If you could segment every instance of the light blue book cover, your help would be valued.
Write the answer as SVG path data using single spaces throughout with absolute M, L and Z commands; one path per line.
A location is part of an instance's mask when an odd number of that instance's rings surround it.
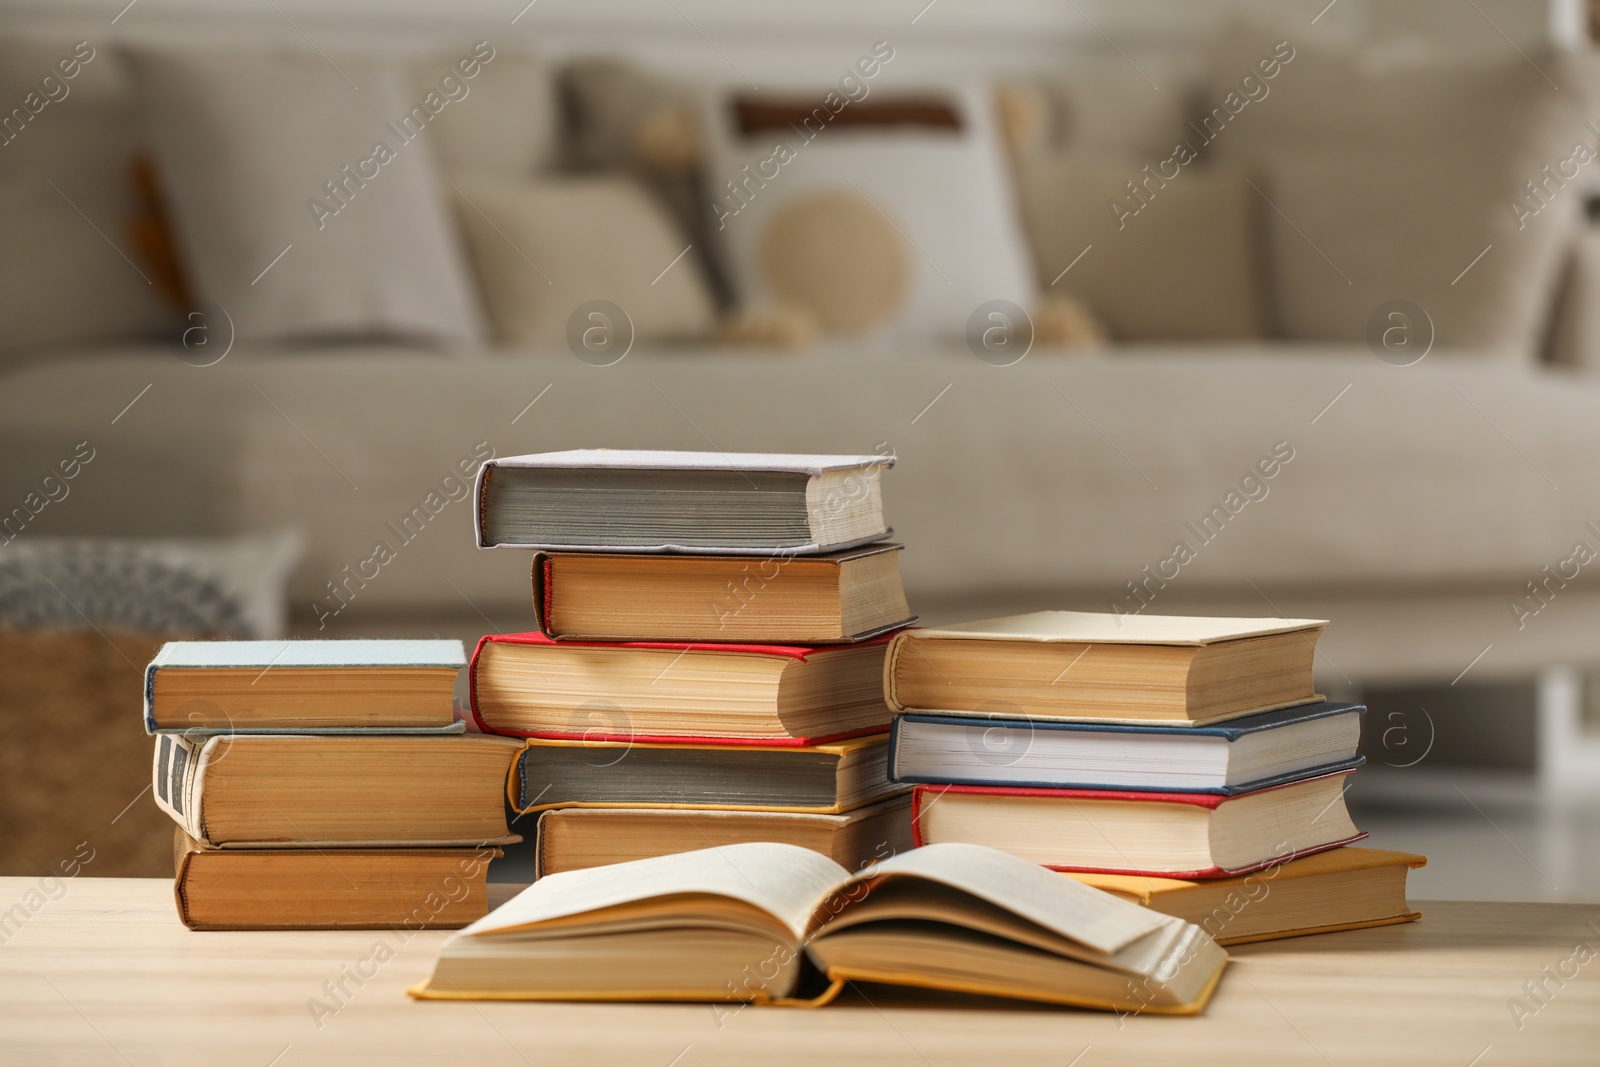
M 428 727 L 356 726 L 319 727 L 302 725 L 290 727 L 254 727 L 238 731 L 225 727 L 157 729 L 153 708 L 155 680 L 160 670 L 259 669 L 262 675 L 275 670 L 348 668 L 365 670 L 389 668 L 434 668 L 460 671 L 466 664 L 464 645 L 458 640 L 426 639 L 419 640 L 333 639 L 319 640 L 179 641 L 166 643 L 146 668 L 143 711 L 147 734 L 170 732 L 197 735 L 237 732 L 285 734 L 410 733 L 454 734 L 465 730 L 462 722 Z

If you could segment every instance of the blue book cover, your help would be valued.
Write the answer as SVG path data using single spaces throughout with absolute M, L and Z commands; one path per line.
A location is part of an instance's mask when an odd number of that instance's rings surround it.
M 423 640 L 335 639 L 323 640 L 174 641 L 166 643 L 146 668 L 143 691 L 143 717 L 147 734 L 170 732 L 197 735 L 240 732 L 285 734 L 404 733 L 456 734 L 464 731 L 464 722 L 427 726 L 333 726 L 251 727 L 158 728 L 153 708 L 156 677 L 161 671 L 259 670 L 262 677 L 274 670 L 421 668 L 458 671 L 466 665 L 464 645 L 458 640 L 427 639 Z
M 899 774 L 902 723 L 927 723 L 968 729 L 976 739 L 993 729 L 1014 730 L 1030 737 L 1034 732 L 1109 735 L 1177 736 L 1215 738 L 1230 744 L 1246 736 L 1337 715 L 1364 714 L 1367 708 L 1360 704 L 1320 701 L 1260 713 L 1209 726 L 1139 725 L 931 713 L 902 713 L 893 719 L 890 737 L 889 774 L 892 781 L 920 784 L 945 784 L 1048 789 L 1123 789 L 1158 792 L 1205 793 L 1229 796 L 1359 767 L 1366 761 L 1360 754 L 1250 781 L 1208 787 L 1192 785 L 1162 785 L 1143 780 L 1112 783 L 1053 780 L 1022 781 L 979 774 L 933 778 Z M 987 758 L 1005 760 L 1004 752 Z

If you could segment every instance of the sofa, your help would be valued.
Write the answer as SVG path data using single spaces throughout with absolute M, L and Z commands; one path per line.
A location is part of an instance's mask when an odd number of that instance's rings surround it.
M 960 332 L 833 334 L 824 314 L 797 325 L 777 306 L 739 306 L 738 251 L 706 257 L 699 337 L 675 324 L 602 361 L 551 338 L 340 336 L 283 338 L 204 315 L 124 337 L 7 339 L 0 388 L 0 501 L 20 505 L 84 441 L 96 452 L 66 496 L 29 515 L 17 539 L 215 537 L 294 528 L 306 547 L 286 581 L 294 632 L 308 635 L 513 630 L 531 625 L 525 554 L 475 550 L 461 476 L 485 456 L 579 447 L 893 452 L 884 490 L 914 608 L 930 621 L 1042 608 L 1326 617 L 1335 621 L 1319 650 L 1319 679 L 1333 693 L 1384 680 L 1526 677 L 1591 661 L 1600 597 L 1581 571 L 1600 547 L 1600 296 L 1596 242 L 1584 229 L 1582 180 L 1559 178 L 1576 142 L 1595 143 L 1582 121 L 1584 57 L 1540 53 L 1535 60 L 1321 50 L 1260 31 L 1134 68 L 1188 79 L 1175 97 L 1203 157 L 1192 169 L 1159 139 L 1166 112 L 1130 103 L 1134 75 L 1109 53 L 994 76 L 1007 87 L 989 144 L 1032 260 L 1031 300 L 1063 294 L 1067 311 L 1034 303 L 1036 344 L 1019 359 L 998 359 Z M 588 168 L 610 165 L 642 185 L 692 246 L 703 242 L 706 210 L 682 207 L 681 138 L 640 170 L 569 129 L 536 136 L 589 144 Z M 76 300 L 87 320 L 105 300 L 86 276 L 45 272 L 10 301 Z M 65 99 L 58 130 L 36 124 L 52 158 L 71 160 Z M 1111 259 L 1066 263 L 1080 239 Z M 0 158 L 0 182 L 33 180 Z M 625 73 L 600 66 L 599 85 L 620 86 Z M 378 570 L 368 563 L 380 541 L 395 550 Z M 1575 88 L 1545 96 L 1548 74 Z

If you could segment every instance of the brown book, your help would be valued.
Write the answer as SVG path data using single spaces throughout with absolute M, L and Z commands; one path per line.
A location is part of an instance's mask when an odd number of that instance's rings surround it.
M 882 678 L 886 637 L 852 645 L 792 646 L 738 644 L 636 643 L 593 644 L 555 641 L 541 633 L 488 635 L 480 642 L 471 666 L 473 710 L 480 727 L 489 733 L 577 740 L 735 742 L 789 746 L 820 743 L 887 730 L 891 716 L 884 702 Z
M 1210 878 L 1241 874 L 1366 837 L 1352 823 L 1343 798 L 1349 770 L 1231 795 L 1139 791 L 918 785 L 913 794 L 914 829 L 918 845 L 951 842 L 983 844 L 1059 870 L 1083 870 L 1183 878 Z
M 1279 864 L 1239 877 L 1197 880 L 1070 871 L 1066 876 L 1152 909 L 1201 926 L 1223 946 L 1407 922 L 1421 917 L 1407 902 L 1406 883 L 1408 870 L 1426 865 L 1426 858 L 1417 854 L 1345 846 Z
M 522 745 L 509 739 L 483 736 L 305 735 L 216 735 L 208 737 L 162 734 L 155 747 L 153 792 L 158 803 L 189 835 L 210 848 L 454 846 L 507 843 L 521 838 L 506 831 L 505 792 L 510 766 Z
M 208 849 L 179 828 L 175 835 L 175 897 L 180 920 L 194 930 L 356 929 L 364 928 L 451 929 L 462 927 L 489 913 L 487 874 L 489 861 L 503 854 L 495 847 L 444 849 Z
M 1212 618 L 1050 611 L 899 633 L 890 645 L 885 690 L 891 709 L 1135 724 L 1161 723 L 1201 725 L 1318 700 L 1311 677 L 1316 641 L 1327 622 L 1316 620 Z
M 775 842 L 803 847 L 827 856 L 850 871 L 912 848 L 910 798 L 901 796 L 838 815 L 751 811 L 623 808 L 575 808 L 547 810 L 539 817 L 538 876 L 719 846 L 752 842 Z
M 899 578 L 900 545 L 879 545 L 818 556 L 775 555 L 753 558 L 749 556 L 543 553 L 536 555 L 532 570 L 534 604 L 542 631 L 557 640 L 823 643 L 860 640 L 914 622 Z
M 352 728 L 450 728 L 454 720 L 452 694 L 455 680 L 466 659 L 461 642 L 453 640 L 266 640 L 258 641 L 184 641 L 167 643 L 145 670 L 145 722 L 147 730 L 313 730 Z

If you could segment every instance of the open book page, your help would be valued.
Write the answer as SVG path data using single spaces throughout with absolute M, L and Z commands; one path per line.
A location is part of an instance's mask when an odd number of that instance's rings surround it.
M 869 867 L 851 881 L 859 883 L 894 875 L 920 878 L 962 890 L 1059 935 L 1108 956 L 1172 921 L 1167 917 L 1092 888 L 1060 874 L 997 850 L 969 844 L 945 843 L 918 848 Z M 826 916 L 820 916 L 815 926 L 826 926 Z
M 1132 941 L 1110 955 L 1085 946 L 1082 942 L 1036 924 L 1008 910 L 941 883 L 900 874 L 873 883 L 866 895 L 848 892 L 832 899 L 845 902 L 813 937 L 812 945 L 850 928 L 888 921 L 903 925 L 906 921 L 937 923 L 987 935 L 1099 967 L 1141 975 L 1151 974 L 1169 954 L 1171 946 L 1188 924 L 1178 919 L 1169 919 L 1166 926 Z
M 1067 611 L 1045 611 L 926 629 L 909 633 L 906 640 L 932 640 L 946 637 L 1055 642 L 1197 645 L 1327 626 L 1326 620 L 1267 618 L 1222 618 L 1094 613 Z
M 773 843 L 743 843 L 549 875 L 462 931 L 464 936 L 507 931 L 622 905 L 683 894 L 711 894 L 745 902 L 770 913 L 794 933 L 797 941 L 803 939 L 806 923 L 817 903 L 849 878 L 846 870 L 821 854 L 796 846 Z

